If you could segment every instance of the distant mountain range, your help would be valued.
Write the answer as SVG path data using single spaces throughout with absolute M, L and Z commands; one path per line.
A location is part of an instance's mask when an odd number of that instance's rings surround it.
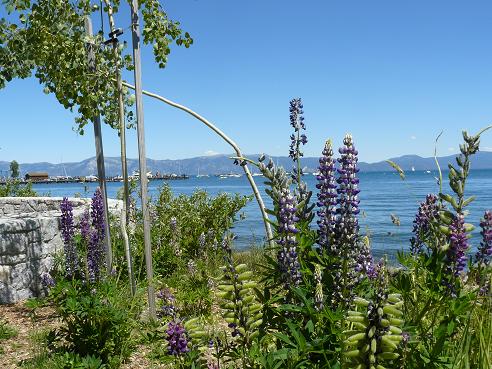
M 186 174 L 190 175 L 205 174 L 211 175 L 229 173 L 242 173 L 242 169 L 234 164 L 229 155 L 215 155 L 175 160 L 161 160 L 147 159 L 147 166 L 149 171 L 165 174 Z M 78 162 L 62 163 L 55 164 L 46 162 L 34 163 L 20 163 L 21 176 L 29 172 L 46 172 L 51 176 L 84 176 L 97 174 L 97 169 L 95 157 Z M 411 171 L 413 166 L 416 172 L 436 169 L 434 158 L 430 157 L 425 158 L 415 155 L 407 155 L 389 159 L 397 163 L 404 171 Z M 492 169 L 492 152 L 479 152 L 472 158 L 472 169 Z M 391 171 L 393 170 L 386 161 L 372 163 L 360 162 L 359 167 L 362 172 Z M 120 157 L 105 157 L 106 176 L 115 176 L 121 174 Z M 316 172 L 318 164 L 318 158 L 306 157 L 301 160 L 308 172 Z M 290 157 L 272 157 L 273 161 L 289 169 L 293 166 Z M 447 169 L 447 164 L 454 161 L 455 155 L 438 158 L 440 164 L 443 169 Z M 10 162 L 0 161 L 0 177 L 8 175 Z M 138 170 L 138 159 L 128 159 L 128 166 L 129 174 Z M 247 155 L 255 161 L 259 155 Z

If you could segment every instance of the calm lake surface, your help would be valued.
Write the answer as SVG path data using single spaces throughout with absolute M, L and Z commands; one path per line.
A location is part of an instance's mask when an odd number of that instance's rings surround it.
M 370 234 L 374 254 L 378 256 L 386 253 L 392 259 L 398 250 L 408 249 L 411 236 L 412 222 L 420 202 L 425 199 L 426 194 L 438 192 L 437 171 L 428 172 L 407 172 L 403 182 L 395 172 L 360 173 L 361 225 L 361 232 Z M 197 178 L 193 177 L 187 180 L 177 180 L 168 182 L 175 194 L 191 194 L 196 188 L 205 189 L 211 196 L 223 192 L 253 195 L 245 177 L 221 179 L 215 176 Z M 477 226 L 486 209 L 492 209 L 492 170 L 477 170 L 472 172 L 467 185 L 466 192 L 467 196 L 475 195 L 476 199 L 468 208 L 470 212 L 467 221 Z M 263 224 L 257 204 L 253 199 L 243 210 L 245 218 L 237 222 L 233 231 L 238 236 L 235 247 L 246 248 L 254 244 L 260 244 L 264 236 Z M 97 186 L 97 183 L 82 184 L 73 183 L 69 184 L 34 184 L 33 188 L 40 194 L 48 194 L 52 196 L 72 196 L 76 193 L 89 197 Z M 151 181 L 149 185 L 149 194 L 156 197 L 164 181 Z M 108 196 L 115 198 L 118 190 L 122 187 L 122 183 L 108 183 Z M 272 204 L 264 190 L 264 177 L 254 177 L 262 192 L 267 206 Z M 310 174 L 304 177 L 310 188 L 315 192 L 316 177 Z M 391 222 L 391 213 L 399 217 L 402 225 L 396 226 Z M 472 239 L 475 248 L 478 244 L 480 236 L 477 228 Z M 447 173 L 444 173 L 444 192 L 449 192 L 447 184 Z

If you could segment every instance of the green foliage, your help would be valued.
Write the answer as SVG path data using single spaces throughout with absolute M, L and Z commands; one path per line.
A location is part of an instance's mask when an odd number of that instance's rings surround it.
M 217 250 L 225 232 L 232 227 L 238 213 L 250 199 L 244 196 L 222 193 L 212 198 L 204 190 L 197 190 L 190 196 L 183 195 L 173 196 L 170 187 L 166 185 L 161 190 L 155 205 L 152 227 L 153 244 L 156 245 L 155 258 L 155 267 L 157 272 L 163 276 L 168 276 L 181 261 L 187 263 L 189 259 L 194 259 L 199 256 L 212 255 Z M 173 229 L 173 222 L 177 224 Z M 177 255 L 179 260 L 174 259 Z M 200 242 L 201 237 L 204 242 Z
M 18 178 L 19 176 L 19 165 L 17 161 L 13 160 L 10 164 L 10 170 L 12 179 L 13 178 Z
M 52 331 L 49 337 L 51 348 L 56 351 L 73 353 L 82 358 L 93 356 L 100 359 L 102 363 L 111 367 L 118 367 L 120 363 L 130 355 L 132 343 L 130 339 L 138 309 L 133 305 L 135 301 L 113 280 L 108 279 L 97 284 L 87 284 L 77 280 L 65 280 L 57 281 L 56 285 L 50 292 L 50 298 L 62 322 L 61 327 Z
M 4 340 L 7 340 L 17 335 L 17 333 L 16 329 L 12 327 L 3 320 L 0 320 L 0 342 Z
M 0 184 L 0 197 L 33 197 L 37 196 L 37 192 L 32 189 L 32 183 L 28 182 L 23 186 L 21 181 L 17 179 L 13 179 L 11 180 L 7 180 L 4 184 Z

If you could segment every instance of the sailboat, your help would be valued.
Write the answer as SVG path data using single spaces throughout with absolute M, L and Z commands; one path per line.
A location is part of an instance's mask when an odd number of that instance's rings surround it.
M 413 172 L 415 172 L 415 168 L 413 165 L 411 168 L 412 173 Z
M 195 177 L 200 178 L 209 177 L 209 175 L 207 174 L 200 174 L 200 168 L 198 168 L 197 172 L 197 176 Z

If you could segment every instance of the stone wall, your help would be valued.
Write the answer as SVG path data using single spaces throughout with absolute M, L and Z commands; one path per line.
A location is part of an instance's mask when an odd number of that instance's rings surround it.
M 21 198 L 17 197 L 5 197 L 0 199 L 0 304 L 11 303 L 44 294 L 40 280 L 40 276 L 52 268 L 54 261 L 54 254 L 64 248 L 60 233 L 60 223 L 61 213 L 59 209 L 62 198 L 40 197 Z M 69 198 L 74 208 L 74 216 L 76 223 L 84 211 L 90 207 L 90 199 Z M 119 216 L 122 206 L 122 201 L 110 199 L 109 204 L 110 212 Z

